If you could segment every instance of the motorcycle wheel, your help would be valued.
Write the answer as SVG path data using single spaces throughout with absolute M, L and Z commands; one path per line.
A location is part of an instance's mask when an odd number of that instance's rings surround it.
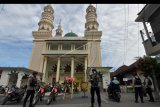
M 118 98 L 117 97 L 116 102 L 120 102 L 120 98 Z
M 57 100 L 56 99 L 56 95 L 54 93 L 53 97 L 53 101 Z
M 52 96 L 49 96 L 47 100 L 47 105 L 49 105 L 52 101 Z
M 17 101 L 17 103 L 20 103 L 22 99 L 23 98 L 18 98 Z
M 8 97 L 5 97 L 1 105 L 5 105 L 8 100 Z
M 120 102 L 120 95 L 118 94 L 115 99 L 116 102 Z
M 36 95 L 33 101 L 33 105 L 36 105 L 38 102 L 40 98 L 38 97 L 40 97 L 39 94 L 40 93 L 36 94 Z

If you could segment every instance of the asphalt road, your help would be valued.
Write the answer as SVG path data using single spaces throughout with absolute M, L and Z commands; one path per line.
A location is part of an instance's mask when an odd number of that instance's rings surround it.
M 148 102 L 148 98 L 144 98 L 144 102 L 146 103 L 135 103 L 134 100 L 134 94 L 132 93 L 122 93 L 122 95 L 121 102 L 119 103 L 112 101 L 108 100 L 107 95 L 106 93 L 101 93 L 102 103 L 102 107 L 132 107 L 160 107 L 160 101 L 157 101 L 153 103 L 152 102 Z M 70 99 L 70 98 L 68 95 L 66 99 L 63 99 L 62 96 L 58 96 L 56 101 L 51 103 L 51 105 L 46 105 L 46 98 L 43 99 L 43 101 L 39 102 L 38 103 L 35 107 L 54 107 L 52 106 L 57 107 L 90 107 L 90 95 L 88 92 L 87 95 L 89 97 L 85 98 L 82 98 L 83 94 L 82 93 L 80 94 L 75 94 L 73 97 L 73 99 Z M 9 102 L 5 105 L 0 105 L 0 107 L 22 107 L 22 103 L 23 101 L 22 102 L 17 104 L 16 102 Z M 0 99 L 0 103 L 1 103 L 4 97 L 1 94 Z M 96 96 L 95 98 L 95 107 L 99 107 L 98 106 L 96 99 Z

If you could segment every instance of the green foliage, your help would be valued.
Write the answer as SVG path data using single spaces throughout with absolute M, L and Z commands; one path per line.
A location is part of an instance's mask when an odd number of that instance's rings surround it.
M 158 72 L 156 71 L 159 71 L 160 69 L 160 64 L 158 64 L 155 58 L 151 58 L 151 57 L 144 56 L 143 58 L 140 58 L 137 64 L 137 68 L 143 71 L 151 76 L 152 76 L 152 72 L 155 71 L 157 74 Z

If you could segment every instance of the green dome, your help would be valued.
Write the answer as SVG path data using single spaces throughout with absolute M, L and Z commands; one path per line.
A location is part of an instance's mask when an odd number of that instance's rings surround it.
M 78 37 L 78 35 L 72 32 L 70 32 L 66 34 L 65 33 L 64 37 Z

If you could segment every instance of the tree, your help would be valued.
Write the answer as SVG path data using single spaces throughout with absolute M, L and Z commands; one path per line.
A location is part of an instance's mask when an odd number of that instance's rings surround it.
M 145 56 L 144 57 L 139 59 L 137 66 L 137 68 L 138 68 L 148 74 L 152 77 L 153 77 L 152 73 L 153 75 L 153 71 L 158 71 L 156 70 L 157 68 L 157 64 L 158 66 L 156 59 L 154 58 L 149 57 Z
M 146 73 L 153 79 L 155 90 L 158 94 L 159 93 L 158 84 L 156 76 L 158 77 L 157 73 L 158 75 L 159 73 L 160 68 L 158 63 L 157 62 L 155 58 L 147 57 L 149 56 L 144 56 L 144 57 L 139 59 L 137 64 L 137 68 L 141 70 L 145 73 Z

